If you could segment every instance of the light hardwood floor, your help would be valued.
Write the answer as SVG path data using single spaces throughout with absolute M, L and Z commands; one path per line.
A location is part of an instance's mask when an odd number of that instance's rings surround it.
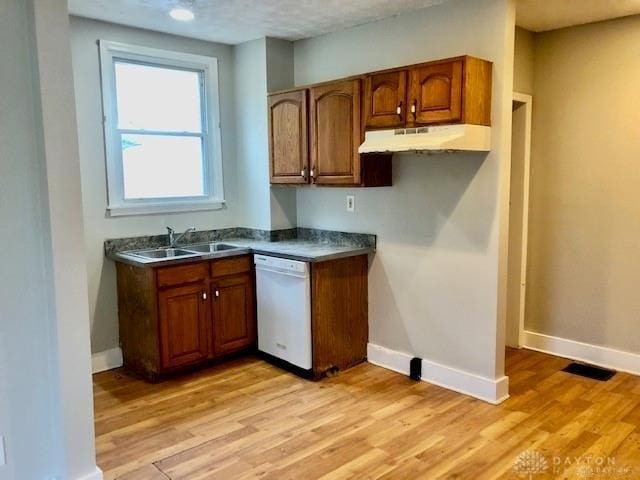
M 367 364 L 360 365 L 337 376 L 314 383 L 296 377 L 255 358 L 242 359 L 152 386 L 117 370 L 94 375 L 98 463 L 108 479 L 138 480 L 197 479 L 382 479 L 607 478 L 640 479 L 640 378 L 620 373 L 607 382 L 599 382 L 560 372 L 569 361 L 525 350 L 507 352 L 507 370 L 511 386 L 511 398 L 498 407 Z M 514 470 L 514 462 L 523 451 L 536 451 L 548 463 L 521 463 L 543 473 L 529 475 Z

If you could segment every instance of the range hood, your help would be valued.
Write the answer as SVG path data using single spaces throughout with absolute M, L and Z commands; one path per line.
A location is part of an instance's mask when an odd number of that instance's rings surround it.
M 359 148 L 359 153 L 410 152 L 418 153 L 468 151 L 486 152 L 490 151 L 490 144 L 491 128 L 487 126 L 466 124 L 453 125 L 370 131 L 365 132 L 365 140 Z

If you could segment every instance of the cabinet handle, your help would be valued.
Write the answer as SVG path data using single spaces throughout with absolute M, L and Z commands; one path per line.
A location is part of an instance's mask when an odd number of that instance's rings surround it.
M 402 110 L 403 102 L 400 102 L 398 105 L 396 110 L 397 114 L 398 115 L 402 115 Z
M 314 165 L 310 171 L 310 174 L 311 178 L 315 178 L 315 167 Z
M 417 101 L 415 100 L 414 100 L 411 106 L 411 113 L 415 114 L 414 115 L 415 117 Z
M 206 292 L 202 292 L 202 299 L 205 300 L 207 299 L 207 295 Z
M 306 179 L 306 169 L 303 168 L 301 171 L 301 177 L 304 179 Z
M 216 289 L 215 292 L 215 296 L 216 298 L 219 297 L 219 290 Z

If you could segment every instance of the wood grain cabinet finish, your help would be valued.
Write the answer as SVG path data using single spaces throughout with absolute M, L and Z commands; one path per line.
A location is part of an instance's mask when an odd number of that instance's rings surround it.
M 153 268 L 141 268 L 117 262 L 118 302 L 120 341 L 126 368 L 152 381 L 172 372 L 203 364 L 209 360 L 221 358 L 229 354 L 254 347 L 256 343 L 256 323 L 254 278 L 251 256 L 244 255 L 203 262 L 199 261 L 172 266 Z
M 219 355 L 243 349 L 251 346 L 255 343 L 256 337 L 255 301 L 255 297 L 252 276 L 248 274 L 244 274 L 221 278 L 212 285 L 213 343 L 213 351 L 215 355 Z
M 405 67 L 367 75 L 364 82 L 363 109 L 365 117 L 365 129 L 418 127 L 425 125 L 451 124 L 460 123 L 483 125 L 490 125 L 491 83 L 491 63 L 474 57 L 467 56 Z
M 491 126 L 491 106 L 492 64 L 487 61 L 468 56 L 410 67 L 408 77 L 408 108 L 407 127 L 436 124 L 451 124 L 460 123 Z
M 359 155 L 358 148 L 364 139 L 365 129 L 410 128 L 431 125 L 464 123 L 491 126 L 492 63 L 468 55 L 454 58 L 401 67 L 286 91 L 269 95 L 270 143 L 270 174 L 272 184 L 294 184 L 301 185 L 378 187 L 392 185 L 392 166 L 390 154 Z
M 364 81 L 364 89 L 363 104 L 364 102 L 365 127 L 370 129 L 403 127 L 405 125 L 407 108 L 406 101 L 407 73 L 406 69 L 401 71 L 375 74 L 367 76 Z
M 159 310 L 162 368 L 169 369 L 199 362 L 206 359 L 209 354 L 207 320 L 208 322 L 208 309 L 206 291 L 206 284 L 202 282 L 169 289 L 159 292 Z
M 307 90 L 303 89 L 269 96 L 268 102 L 269 106 L 269 124 L 270 174 L 271 184 L 304 184 L 308 182 L 309 169 L 308 154 L 308 129 Z
M 367 254 L 312 264 L 311 275 L 313 376 L 319 378 L 336 370 L 343 370 L 365 360 L 368 340 L 368 259 Z
M 409 120 L 410 124 L 458 123 L 462 117 L 462 92 L 463 60 L 457 60 L 431 64 L 410 69 L 409 91 L 410 99 L 410 111 Z
M 310 123 L 311 131 L 311 179 L 314 184 L 360 184 L 360 159 L 358 148 L 361 142 L 361 132 L 360 79 L 352 80 L 336 82 L 316 87 L 310 88 L 311 119 Z
M 214 260 L 208 262 L 196 261 L 180 265 L 157 268 L 142 268 L 117 262 L 119 325 L 125 368 L 152 381 L 183 370 L 204 365 L 213 360 L 221 359 L 238 352 L 253 350 L 257 343 L 255 280 L 255 268 L 245 269 L 250 255 Z M 368 336 L 368 255 L 355 256 L 311 264 L 312 371 L 314 378 L 320 378 L 332 372 L 348 368 L 365 360 Z M 205 280 L 194 280 L 194 272 L 203 272 L 203 266 L 208 273 Z M 160 282 L 170 278 L 172 285 L 160 287 Z M 178 284 L 182 274 L 185 284 Z

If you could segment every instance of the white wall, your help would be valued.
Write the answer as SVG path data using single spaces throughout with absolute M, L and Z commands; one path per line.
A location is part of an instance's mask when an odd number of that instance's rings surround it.
M 40 480 L 44 478 L 101 479 L 95 460 L 89 345 L 89 327 L 74 97 L 71 68 L 67 9 L 66 2 L 2 0 L 0 4 L 0 65 L 11 67 L 0 69 L 0 229 L 6 254 L 4 259 L 0 303 L 0 434 L 7 438 L 7 465 L 0 468 L 0 479 Z
M 36 114 L 38 102 L 35 58 L 31 58 L 33 21 L 24 0 L 0 0 L 0 121 L 0 232 L 3 248 L 11 255 L 4 255 L 0 288 L 0 434 L 6 437 L 7 466 L 0 467 L 0 479 L 5 480 L 44 478 L 45 474 L 62 474 L 61 450 L 55 447 L 61 439 L 54 429 L 59 419 L 55 366 L 55 319 L 49 312 L 51 300 L 46 286 L 50 280 L 50 268 L 46 195 L 40 189 L 46 173 L 37 131 L 41 130 L 41 119 Z
M 75 98 L 72 66 L 68 10 L 66 2 L 34 0 L 34 10 L 43 133 L 43 149 L 47 170 L 46 185 L 48 199 L 53 288 L 51 293 L 54 304 L 52 311 L 56 317 L 58 370 L 57 374 L 60 391 L 60 399 L 62 443 L 65 463 L 65 478 L 100 478 L 101 472 L 95 467 L 95 456 L 93 414 L 93 394 L 91 376 L 88 294 L 83 219 Z
M 637 46 L 640 41 L 640 15 L 536 34 L 530 219 L 529 268 L 525 328 L 535 332 L 640 354 L 639 324 L 640 300 L 637 290 L 640 279 L 640 257 L 638 253 L 640 234 L 640 170 L 638 166 L 640 111 L 640 59 Z
M 262 38 L 234 46 L 235 89 L 237 154 L 239 175 L 238 188 L 241 192 L 244 226 L 266 230 L 296 227 L 296 201 L 294 189 L 278 188 L 270 188 L 269 170 L 267 92 L 293 86 L 293 46 L 291 42 L 269 38 Z
M 92 351 L 99 352 L 118 346 L 117 307 L 115 264 L 104 258 L 103 243 L 105 239 L 150 234 L 163 234 L 167 225 L 181 231 L 191 226 L 201 229 L 220 228 L 242 224 L 242 216 L 237 184 L 234 102 L 233 51 L 231 46 L 200 41 L 79 18 L 71 17 L 73 63 L 75 82 L 82 180 L 84 218 L 87 255 L 87 269 L 89 277 L 89 298 L 91 314 L 91 329 Z M 107 200 L 100 86 L 98 48 L 95 42 L 102 39 L 217 57 L 219 64 L 220 103 L 226 209 L 215 211 L 108 218 L 105 213 Z
M 247 227 L 262 229 L 270 229 L 270 216 L 267 132 L 267 107 L 266 98 L 267 80 L 266 57 L 266 39 L 262 38 L 236 45 L 234 49 L 236 127 L 237 135 L 237 151 L 238 167 L 243 173 L 241 182 L 238 186 L 242 191 L 243 218 Z
M 513 58 L 514 12 L 511 2 L 503 0 L 456 1 L 408 14 L 295 43 L 295 81 L 297 85 L 327 80 L 364 72 L 464 54 L 474 55 L 494 62 L 492 116 L 492 151 L 489 155 L 467 154 L 425 156 L 407 155 L 393 158 L 394 186 L 389 188 L 352 189 L 302 188 L 297 189 L 297 226 L 372 233 L 378 234 L 378 249 L 370 271 L 369 306 L 370 342 L 492 379 L 502 376 L 504 349 L 504 309 L 507 211 Z M 346 194 L 355 194 L 356 213 L 345 212 Z
M 515 29 L 514 62 L 514 92 L 525 93 L 530 95 L 533 94 L 534 84 L 534 44 L 535 34 L 527 30 L 518 27 Z

